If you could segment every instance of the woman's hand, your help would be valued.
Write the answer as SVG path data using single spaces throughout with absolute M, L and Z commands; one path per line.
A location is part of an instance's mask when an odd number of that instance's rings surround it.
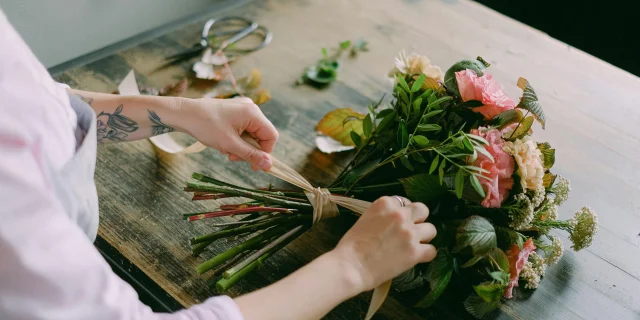
M 424 222 L 430 213 L 428 209 L 423 203 L 411 203 L 407 198 L 391 197 L 382 197 L 373 203 L 369 209 L 345 235 L 334 250 L 335 254 L 345 261 L 353 268 L 356 284 L 360 286 L 360 291 L 367 291 L 372 289 L 420 263 L 433 260 L 436 255 L 436 249 L 432 244 L 426 244 L 436 236 L 436 229 L 432 224 Z M 403 208 L 401 200 L 405 203 Z
M 250 163 L 254 170 L 266 170 L 270 169 L 272 162 L 269 154 L 273 149 L 278 139 L 279 135 L 272 123 L 266 118 L 257 105 L 249 98 L 220 99 L 212 99 L 204 98 L 183 100 L 181 125 L 182 129 L 207 146 L 214 148 L 227 155 L 231 161 L 245 160 Z M 256 148 L 241 138 L 243 132 L 247 133 L 257 140 L 262 150 Z

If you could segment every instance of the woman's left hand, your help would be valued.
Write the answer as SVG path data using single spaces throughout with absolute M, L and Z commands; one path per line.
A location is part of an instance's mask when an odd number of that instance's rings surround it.
M 244 160 L 250 163 L 253 170 L 267 170 L 271 168 L 272 162 L 270 155 L 279 137 L 278 132 L 271 122 L 267 119 L 256 104 L 250 98 L 218 99 L 202 98 L 204 99 L 190 99 L 182 100 L 181 111 L 182 116 L 180 122 L 183 131 L 191 135 L 202 143 L 218 150 L 222 153 L 228 155 L 229 160 L 234 161 Z M 262 150 L 256 148 L 241 138 L 244 131 L 257 140 Z

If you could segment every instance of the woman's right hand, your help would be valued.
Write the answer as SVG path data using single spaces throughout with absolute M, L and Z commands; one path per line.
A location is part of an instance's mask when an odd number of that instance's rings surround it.
M 437 252 L 435 247 L 429 243 L 436 235 L 436 228 L 430 223 L 425 222 L 429 214 L 428 208 L 423 203 L 411 203 L 407 198 L 393 197 L 382 197 L 373 203 L 371 207 L 358 220 L 354 226 L 346 233 L 332 253 L 337 255 L 347 266 L 351 266 L 352 275 L 361 292 L 370 290 L 408 270 L 419 263 L 428 262 L 434 259 Z

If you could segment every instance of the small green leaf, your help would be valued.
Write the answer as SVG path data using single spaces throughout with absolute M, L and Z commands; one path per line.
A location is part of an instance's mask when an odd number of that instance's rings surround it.
M 470 170 L 477 171 L 479 173 L 486 173 L 486 174 L 490 173 L 489 171 L 480 167 L 475 166 L 471 165 L 466 165 L 462 167 Z
M 484 258 L 484 256 L 476 256 L 472 258 L 471 259 L 461 266 L 461 268 L 466 268 L 470 267 L 474 265 L 478 262 Z
M 322 55 L 325 58 L 329 57 L 328 56 L 328 52 L 326 48 L 323 48 L 321 49 Z
M 425 74 L 421 74 L 414 82 L 411 89 L 412 92 L 416 92 L 420 90 L 425 80 L 426 76 Z
M 534 120 L 534 118 L 530 116 L 523 119 L 521 123 L 517 126 L 514 132 L 510 133 L 511 132 L 506 132 L 503 134 L 503 138 L 510 141 L 514 141 L 515 140 L 523 137 L 528 134 Z
M 495 247 L 490 251 L 488 255 L 494 262 L 498 264 L 498 267 L 503 271 L 507 271 L 508 273 L 510 265 L 508 258 L 505 253 L 504 251 L 503 251 L 499 248 Z
M 397 77 L 398 82 L 402 89 L 404 89 L 405 93 L 407 93 L 411 92 L 410 88 L 409 88 L 407 83 L 402 75 L 398 74 Z
M 555 149 L 552 149 L 550 144 L 547 142 L 543 142 L 545 143 L 539 143 L 537 144 L 538 148 L 541 152 L 541 157 L 543 164 L 544 168 L 548 170 L 548 169 L 552 168 L 555 162 Z
M 348 49 L 351 45 L 351 41 L 349 40 L 341 42 L 340 43 L 340 49 L 344 50 Z
M 427 308 L 433 305 L 442 294 L 444 292 L 450 281 L 453 273 L 454 265 L 453 258 L 446 248 L 439 248 L 436 257 L 429 265 L 426 275 L 429 281 L 431 290 L 427 295 L 414 305 L 419 308 Z
M 447 161 L 444 159 L 442 159 L 442 160 L 439 167 L 438 172 L 439 177 L 439 181 L 441 185 L 443 184 L 444 172 L 444 168 L 446 164 Z
M 404 119 L 401 119 L 398 128 L 397 138 L 399 147 L 401 148 L 405 148 L 408 144 L 409 140 L 408 139 L 408 133 L 406 125 Z
M 424 136 L 420 135 L 417 135 L 412 137 L 412 141 L 418 145 L 420 147 L 424 148 L 429 146 L 429 139 Z
M 455 191 L 457 198 L 461 200 L 464 187 L 464 175 L 463 170 L 458 170 L 455 177 Z
M 422 116 L 422 119 L 423 121 L 434 116 L 443 112 L 445 111 L 443 110 L 433 110 L 435 111 L 431 111 Z
M 408 170 L 413 171 L 414 171 L 414 167 L 411 164 L 406 156 L 402 156 L 401 158 L 400 156 L 400 161 Z
M 383 119 L 381 120 L 376 129 L 376 131 L 380 132 L 384 131 L 389 127 L 395 122 L 397 116 L 397 112 L 393 109 L 392 111 L 385 115 Z
M 442 103 L 453 99 L 452 98 L 451 96 L 445 96 L 436 100 L 430 101 L 429 102 L 429 107 L 433 108 L 434 107 L 438 106 Z M 434 95 L 433 95 L 434 97 L 436 96 Z
M 393 109 L 383 109 L 376 115 L 376 119 L 381 119 L 394 112 L 396 111 Z
M 414 161 L 425 164 L 427 162 L 419 152 L 415 152 L 410 154 L 411 157 Z
M 491 303 L 487 302 L 476 294 L 472 294 L 465 300 L 464 305 L 465 308 L 470 314 L 478 319 L 481 319 L 491 312 L 498 308 L 500 302 L 493 302 Z
M 549 172 L 548 172 L 544 174 L 543 179 L 543 184 L 546 189 L 548 189 L 552 187 L 556 180 L 557 176 Z
M 417 98 L 413 103 L 414 112 L 415 114 L 419 114 L 420 112 L 422 100 L 421 98 Z
M 495 163 L 495 160 L 492 154 L 487 151 L 485 146 L 480 146 L 474 149 L 486 157 L 491 160 L 491 162 Z
M 473 287 L 475 291 L 478 295 L 480 297 L 485 301 L 489 303 L 494 303 L 499 301 L 503 294 L 504 290 L 504 285 L 500 283 L 486 282 L 485 282 Z
M 471 143 L 467 137 L 464 137 L 462 141 L 465 148 L 467 150 L 470 152 L 473 152 L 474 150 L 474 148 Z
M 428 102 L 429 97 L 433 94 L 433 90 L 431 89 L 427 89 L 426 91 L 421 94 L 419 98 L 422 98 L 420 99 L 425 100 L 425 98 Z
M 470 138 L 479 142 L 484 145 L 489 145 L 489 142 L 485 139 L 477 135 L 471 134 L 466 134 L 466 136 Z
M 471 176 L 470 174 L 470 182 L 471 184 L 475 190 L 480 196 L 484 198 L 486 195 L 486 194 L 481 185 L 477 177 L 477 176 L 472 174 Z
M 497 226 L 495 228 L 496 234 L 498 238 L 498 241 L 500 248 L 506 249 L 510 248 L 513 243 L 517 244 L 521 250 L 522 249 L 523 243 L 523 235 L 507 227 L 503 227 Z
M 409 199 L 413 201 L 417 201 L 419 200 L 425 203 L 429 203 L 433 201 L 437 201 L 447 191 L 438 182 L 437 177 L 424 173 L 401 179 L 400 180 L 404 188 L 406 194 Z
M 418 131 L 425 132 L 434 131 L 438 131 L 442 129 L 443 128 L 439 125 L 435 124 L 423 124 L 418 126 Z
M 351 131 L 350 134 L 350 136 L 352 140 L 356 147 L 360 147 L 361 143 L 362 143 L 361 138 L 361 136 L 357 133 L 355 131 Z
M 498 129 L 502 129 L 507 126 L 511 124 L 520 122 L 523 118 L 523 115 L 521 111 L 517 109 L 511 109 L 501 113 L 494 118 L 492 122 L 493 125 L 498 126 Z
M 409 104 L 409 100 L 408 96 L 406 92 L 400 90 L 399 92 L 398 90 L 401 99 L 405 104 Z
M 502 271 L 492 271 L 494 272 L 490 272 L 490 276 L 496 281 L 498 281 L 498 283 L 505 285 L 507 285 L 510 279 L 510 275 L 508 272 Z
M 492 224 L 486 218 L 474 215 L 464 220 L 464 221 L 458 228 L 456 236 L 456 250 L 460 250 L 466 247 L 470 247 L 474 256 L 487 254 L 497 245 L 496 238 L 496 233 Z
M 365 136 L 365 137 L 369 138 L 371 136 L 373 129 L 373 123 L 371 118 L 371 114 L 367 114 L 367 115 L 363 121 L 363 132 Z
M 437 93 L 433 92 L 428 96 L 427 101 L 428 101 L 428 105 L 431 109 L 432 108 L 436 106 L 432 104 L 437 100 L 437 98 L 436 94 Z
M 432 174 L 436 169 L 438 165 L 439 159 L 439 155 L 436 155 L 436 156 L 432 162 L 429 170 L 429 174 Z
M 541 124 L 543 129 L 545 128 L 545 123 L 546 119 L 540 103 L 539 103 L 537 95 L 534 90 L 530 84 L 527 80 L 523 78 L 519 78 L 517 84 L 519 88 L 523 90 L 523 94 L 517 107 L 523 109 L 530 111 L 536 118 Z

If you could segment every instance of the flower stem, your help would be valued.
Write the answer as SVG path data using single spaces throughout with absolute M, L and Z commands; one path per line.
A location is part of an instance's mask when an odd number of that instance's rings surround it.
M 258 259 L 267 252 L 284 242 L 291 238 L 292 239 L 305 227 L 301 225 L 287 232 L 276 239 L 270 242 L 269 244 L 255 252 L 238 264 L 224 272 L 223 276 L 226 280 L 239 271 Z
M 550 227 L 558 229 L 564 230 L 570 233 L 573 232 L 574 227 L 573 224 L 568 221 L 556 220 L 551 221 L 543 220 L 534 220 L 532 223 L 533 226 L 538 227 Z
M 215 240 L 248 232 L 254 232 L 265 229 L 278 224 L 282 224 L 290 222 L 303 222 L 311 219 L 311 215 L 303 215 L 300 214 L 292 216 L 285 216 L 278 218 L 270 219 L 264 222 L 258 223 L 251 225 L 238 227 L 230 229 L 222 230 L 205 235 L 193 238 L 189 241 L 192 245 L 204 242 L 214 241 Z
M 212 241 L 203 242 L 198 244 L 192 248 L 192 256 L 197 256 L 201 253 L 211 244 L 216 240 L 210 240 Z M 255 219 L 260 217 L 259 213 L 254 213 L 241 219 L 238 221 L 245 221 Z M 233 229 L 236 227 L 225 227 L 220 230 L 220 231 Z
M 278 198 L 260 193 L 231 187 L 214 185 L 197 182 L 187 182 L 188 187 L 208 191 L 219 193 L 223 193 L 240 197 L 244 197 L 262 201 L 269 204 L 275 204 L 287 207 L 302 209 L 312 209 L 312 205 L 307 202 L 298 202 L 306 200 L 302 199 L 295 199 L 298 201 L 295 201 Z
M 202 274 L 243 252 L 247 250 L 253 249 L 266 240 L 280 234 L 290 227 L 289 222 L 281 225 L 271 228 L 255 236 L 244 242 L 221 253 L 196 267 L 197 274 Z
M 239 270 L 232 274 L 227 278 L 223 278 L 216 283 L 216 289 L 220 292 L 226 291 L 234 285 L 240 280 L 253 271 L 258 269 L 263 263 L 266 260 L 281 249 L 287 245 L 292 241 L 297 238 L 298 234 L 304 232 L 304 229 L 298 231 L 298 233 L 290 237 L 278 245 L 273 247 L 265 252 L 258 258 L 254 261 L 250 263 L 245 267 Z
M 259 207 L 251 207 L 247 208 L 232 210 L 227 210 L 196 214 L 196 215 L 191 214 L 187 214 L 187 221 L 191 222 L 194 221 L 211 218 L 226 216 L 236 215 L 241 214 L 245 214 L 257 212 L 274 212 L 291 213 L 296 210 L 285 208 L 281 208 Z

